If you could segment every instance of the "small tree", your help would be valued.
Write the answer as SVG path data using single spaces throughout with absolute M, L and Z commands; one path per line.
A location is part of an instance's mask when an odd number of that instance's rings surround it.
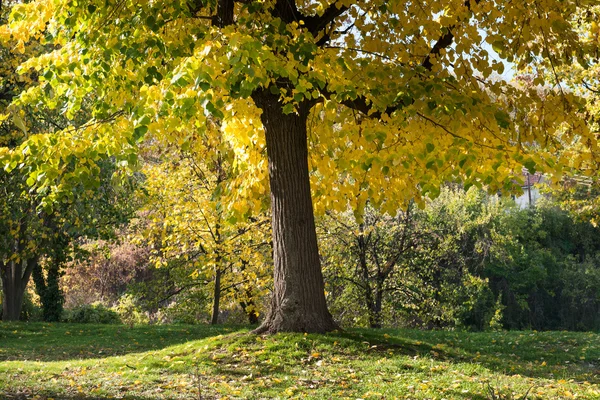
M 411 204 L 406 211 L 400 212 L 394 217 L 378 213 L 371 207 L 367 207 L 359 222 L 355 220 L 354 214 L 349 212 L 338 214 L 329 213 L 323 224 L 321 246 L 325 251 L 325 268 L 327 280 L 337 285 L 351 284 L 356 286 L 368 311 L 369 324 L 371 328 L 381 328 L 383 321 L 383 309 L 386 292 L 406 290 L 397 286 L 399 280 L 398 270 L 406 265 L 413 256 L 419 239 L 415 236 Z

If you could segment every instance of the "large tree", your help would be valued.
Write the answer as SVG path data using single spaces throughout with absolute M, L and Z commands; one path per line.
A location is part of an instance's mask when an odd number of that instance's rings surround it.
M 567 62 L 576 62 L 587 48 L 576 27 L 596 17 L 593 11 L 580 12 L 595 1 L 539 1 L 532 4 L 500 0 L 405 1 L 361 0 L 183 0 L 179 1 L 87 0 L 39 0 L 15 7 L 12 24 L 0 30 L 0 36 L 18 48 L 36 34 L 54 45 L 54 51 L 23 64 L 22 69 L 36 68 L 43 77 L 38 88 L 26 91 L 15 105 L 39 102 L 61 109 L 66 117 L 75 118 L 83 101 L 92 101 L 93 119 L 79 129 L 67 129 L 53 138 L 37 139 L 35 148 L 25 146 L 4 156 L 9 166 L 23 164 L 36 178 L 33 185 L 51 199 L 59 199 L 66 186 L 53 185 L 53 176 L 38 173 L 50 159 L 59 166 L 73 156 L 118 155 L 124 162 L 135 163 L 132 151 L 148 130 L 168 138 L 184 127 L 207 135 L 206 122 L 217 119 L 224 136 L 234 145 L 239 163 L 261 168 L 263 145 L 268 157 L 274 256 L 274 289 L 271 309 L 258 332 L 297 331 L 327 331 L 337 327 L 326 307 L 313 213 L 313 196 L 317 210 L 330 208 L 345 209 L 350 201 L 359 210 L 368 200 L 390 212 L 409 198 L 419 202 L 422 194 L 437 195 L 441 182 L 460 179 L 469 185 L 487 186 L 490 190 L 511 189 L 522 166 L 560 170 L 566 162 L 560 152 L 564 145 L 576 140 L 584 143 L 582 163 L 592 164 L 598 147 L 580 115 L 584 103 L 550 72 Z M 508 63 L 531 74 L 529 86 L 499 78 Z M 244 215 L 244 210 L 230 205 L 227 211 Z M 69 169 L 69 178 L 75 178 L 81 169 Z M 257 189 L 256 176 L 245 187 Z

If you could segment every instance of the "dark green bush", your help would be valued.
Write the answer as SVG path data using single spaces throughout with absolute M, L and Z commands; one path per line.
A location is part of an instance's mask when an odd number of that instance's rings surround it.
M 75 323 L 86 323 L 109 324 L 120 324 L 121 322 L 119 315 L 114 311 L 106 307 L 100 303 L 94 303 L 87 305 L 83 305 L 70 309 L 65 310 L 62 318 L 64 322 Z

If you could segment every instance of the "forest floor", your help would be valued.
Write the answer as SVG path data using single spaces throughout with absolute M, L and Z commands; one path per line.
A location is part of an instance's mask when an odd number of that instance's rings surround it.
M 119 325 L 16 323 L 0 323 L 0 399 L 102 399 L 109 398 L 140 399 L 269 399 L 273 398 L 348 399 L 465 399 L 479 400 L 514 399 L 600 399 L 600 334 L 564 332 L 491 332 L 477 333 L 438 331 L 354 329 L 322 335 L 284 334 L 263 337 L 249 334 L 247 328 L 228 326 L 217 327 L 180 325 L 127 327 Z

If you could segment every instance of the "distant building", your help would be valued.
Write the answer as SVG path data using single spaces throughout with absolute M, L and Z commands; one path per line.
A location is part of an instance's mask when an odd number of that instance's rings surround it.
M 521 209 L 525 208 L 530 207 L 535 205 L 538 200 L 542 197 L 538 186 L 535 186 L 545 181 L 544 176 L 540 173 L 530 174 L 528 170 L 523 169 L 523 176 L 525 176 L 525 180 L 523 185 L 521 187 L 523 191 L 523 194 L 519 196 L 514 196 L 514 199 Z

